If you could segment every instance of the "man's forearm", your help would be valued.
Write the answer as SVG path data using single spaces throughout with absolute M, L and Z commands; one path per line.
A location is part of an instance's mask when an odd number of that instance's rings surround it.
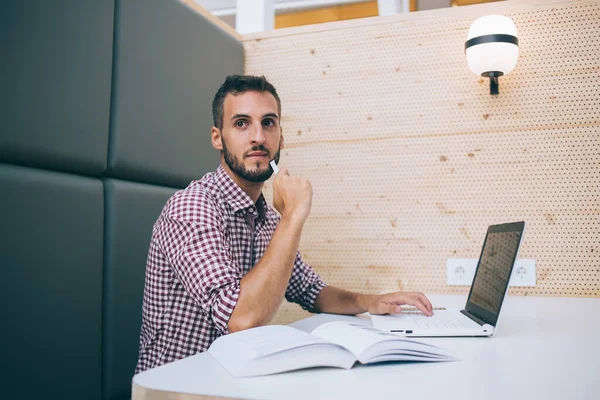
M 228 327 L 231 332 L 237 331 L 267 324 L 273 317 L 284 297 L 291 274 L 298 249 L 304 222 L 290 217 L 282 217 L 273 235 L 269 245 L 262 258 L 247 275 L 242 278 L 240 285 L 240 292 L 237 303 L 228 323 Z
M 362 313 L 367 311 L 368 304 L 371 296 L 352 292 L 330 286 L 326 286 L 321 292 L 317 298 L 314 305 L 314 311 L 321 312 L 339 314 L 349 314 L 353 315 Z

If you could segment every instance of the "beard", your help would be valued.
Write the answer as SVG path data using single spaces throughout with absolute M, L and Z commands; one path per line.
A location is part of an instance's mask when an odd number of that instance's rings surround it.
M 266 181 L 272 176 L 273 171 L 268 165 L 265 170 L 261 170 L 259 164 L 256 165 L 256 169 L 252 170 L 246 168 L 244 164 L 239 160 L 230 152 L 228 150 L 225 142 L 222 137 L 221 140 L 225 162 L 232 172 L 233 172 L 244 180 L 257 183 Z M 259 151 L 267 153 L 267 155 L 270 159 L 270 153 L 263 145 L 252 147 L 250 151 Z M 278 150 L 273 160 L 278 164 L 280 157 L 280 150 Z

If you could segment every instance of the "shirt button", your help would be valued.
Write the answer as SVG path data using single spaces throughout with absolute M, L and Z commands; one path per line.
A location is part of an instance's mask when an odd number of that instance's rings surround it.
M 248 210 L 249 213 L 254 213 L 255 210 L 254 207 L 249 207 Z

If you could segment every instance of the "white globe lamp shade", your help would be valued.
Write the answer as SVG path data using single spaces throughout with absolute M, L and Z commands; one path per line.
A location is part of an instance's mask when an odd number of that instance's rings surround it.
M 469 68 L 479 76 L 490 77 L 491 90 L 492 94 L 497 94 L 497 81 L 498 77 L 510 73 L 516 66 L 519 52 L 518 47 L 517 30 L 512 20 L 506 16 L 498 15 L 490 15 L 479 18 L 473 22 L 469 30 L 467 40 L 465 44 L 465 51 Z

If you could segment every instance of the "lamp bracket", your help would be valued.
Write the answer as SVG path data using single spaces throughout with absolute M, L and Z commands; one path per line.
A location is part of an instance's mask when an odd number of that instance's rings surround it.
M 503 72 L 497 71 L 489 71 L 481 74 L 482 76 L 490 78 L 490 93 L 491 95 L 495 95 L 499 94 L 499 86 L 498 77 L 503 76 Z

